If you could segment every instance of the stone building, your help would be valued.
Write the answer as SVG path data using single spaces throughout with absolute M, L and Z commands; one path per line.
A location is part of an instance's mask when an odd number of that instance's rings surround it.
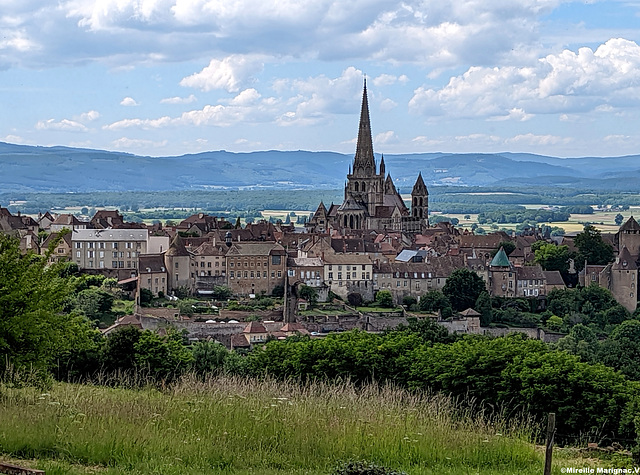
M 226 255 L 227 284 L 235 295 L 250 295 L 271 294 L 276 286 L 284 286 L 286 271 L 287 258 L 286 251 L 283 246 L 275 242 L 252 242 L 231 242 Z
M 412 212 L 410 212 L 396 188 L 390 174 L 386 173 L 384 157 L 376 165 L 373 148 L 366 83 L 365 81 L 363 94 L 356 150 L 352 166 L 350 166 L 344 191 L 344 202 L 340 205 L 332 205 L 329 209 L 321 202 L 307 226 L 310 231 L 325 232 L 330 228 L 346 233 L 353 230 L 387 230 L 411 232 L 419 232 L 428 226 L 428 192 L 420 173 L 412 192 Z

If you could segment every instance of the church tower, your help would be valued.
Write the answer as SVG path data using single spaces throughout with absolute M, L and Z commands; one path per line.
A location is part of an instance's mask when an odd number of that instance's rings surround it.
M 345 201 L 350 197 L 364 208 L 369 216 L 375 215 L 376 207 L 383 204 L 383 194 L 384 172 L 378 173 L 374 157 L 367 91 L 366 81 L 365 79 L 363 93 L 356 150 L 351 171 L 347 176 L 347 184 L 345 190 Z M 382 161 L 381 168 L 385 169 Z
M 412 190 L 411 196 L 412 198 L 411 217 L 421 219 L 425 226 L 428 227 L 428 191 L 420 172 Z

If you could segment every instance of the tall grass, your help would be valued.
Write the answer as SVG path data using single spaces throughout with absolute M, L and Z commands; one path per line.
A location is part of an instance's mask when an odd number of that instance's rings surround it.
M 252 380 L 224 377 L 201 380 L 189 375 L 164 392 L 151 388 L 135 390 L 101 386 L 57 383 L 47 392 L 31 388 L 0 387 L 0 451 L 10 457 L 40 460 L 41 467 L 53 463 L 96 467 L 105 473 L 176 474 L 237 473 L 291 473 L 328 474 L 339 460 L 362 459 L 406 471 L 410 474 L 435 473 L 539 474 L 542 462 L 531 441 L 531 428 L 527 423 L 511 424 L 442 395 L 419 395 L 387 386 L 371 385 L 359 388 L 349 383 L 285 383 L 273 380 Z

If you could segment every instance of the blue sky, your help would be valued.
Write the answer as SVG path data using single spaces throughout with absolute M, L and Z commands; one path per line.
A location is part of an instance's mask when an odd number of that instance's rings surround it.
M 436 152 L 527 152 L 558 156 L 613 156 L 640 153 L 640 0 L 614 1 L 506 0 L 87 0 L 0 0 L 0 141 L 34 145 L 62 145 L 122 151 L 151 156 L 176 155 L 211 150 L 325 150 L 354 153 L 363 77 L 367 78 L 375 152 L 387 153 Z

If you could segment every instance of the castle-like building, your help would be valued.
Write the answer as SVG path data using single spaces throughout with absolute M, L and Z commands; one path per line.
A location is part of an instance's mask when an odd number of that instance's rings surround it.
M 307 225 L 309 232 L 326 232 L 333 228 L 343 233 L 355 230 L 398 231 L 416 233 L 428 226 L 428 191 L 420 173 L 411 193 L 412 202 L 410 211 L 396 188 L 390 175 L 386 173 L 384 157 L 382 157 L 378 167 L 374 156 L 366 84 L 365 80 L 363 93 L 356 151 L 352 166 L 350 166 L 344 191 L 344 202 L 340 205 L 332 204 L 328 210 L 322 202 Z

